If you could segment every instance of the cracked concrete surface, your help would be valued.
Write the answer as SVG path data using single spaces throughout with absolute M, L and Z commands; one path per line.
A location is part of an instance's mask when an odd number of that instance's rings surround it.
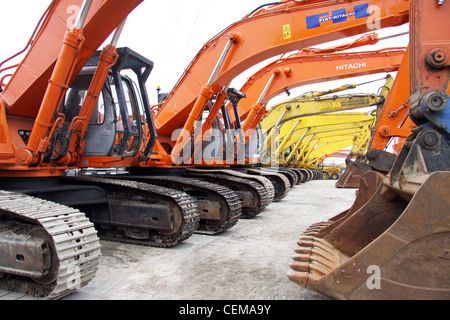
M 286 198 L 279 202 L 270 204 L 264 211 L 254 218 L 248 220 L 242 219 L 231 229 L 219 235 L 211 236 L 195 234 L 178 246 L 168 249 L 155 248 L 101 241 L 102 247 L 102 256 L 100 266 L 95 278 L 90 284 L 65 298 L 67 300 L 250 300 L 315 300 L 328 298 L 305 289 L 290 281 L 286 276 L 297 239 L 306 228 L 314 223 L 326 220 L 351 206 L 355 198 L 355 189 L 339 189 L 334 186 L 335 181 L 327 180 L 314 180 L 295 186 Z

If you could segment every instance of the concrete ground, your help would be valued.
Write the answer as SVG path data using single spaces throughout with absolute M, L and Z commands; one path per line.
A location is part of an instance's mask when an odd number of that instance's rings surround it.
M 305 289 L 290 281 L 286 276 L 296 242 L 303 230 L 313 223 L 326 220 L 351 206 L 355 198 L 355 189 L 337 189 L 332 180 L 315 180 L 294 187 L 286 198 L 279 202 L 270 204 L 262 213 L 250 220 L 240 220 L 234 227 L 220 235 L 208 236 L 195 234 L 178 246 L 168 249 L 145 247 L 102 241 L 102 255 L 100 267 L 93 282 L 63 299 L 69 300 L 252 300 L 319 300 L 328 298 Z

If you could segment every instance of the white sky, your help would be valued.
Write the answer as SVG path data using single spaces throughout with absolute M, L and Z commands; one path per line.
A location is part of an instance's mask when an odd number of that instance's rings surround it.
M 265 4 L 267 0 L 229 0 L 225 1 L 213 0 L 175 0 L 153 1 L 146 0 L 142 3 L 129 15 L 118 46 L 128 46 L 155 62 L 155 67 L 148 82 L 148 87 L 151 98 L 155 96 L 157 85 L 161 86 L 162 91 L 170 91 L 173 87 L 195 55 L 207 41 L 233 22 L 239 20 L 261 4 Z M 3 26 L 2 39 L 3 44 L 0 48 L 0 62 L 24 48 L 39 19 L 52 0 L 23 0 L 7 1 L 3 0 L 0 12 L 0 20 Z M 150 103 L 157 103 L 154 98 Z M 5 30 L 14 30 L 6 33 Z
M 140 4 L 128 17 L 125 28 L 117 46 L 127 46 L 147 57 L 156 64 L 147 84 L 152 105 L 156 103 L 156 86 L 161 86 L 163 92 L 170 91 L 173 87 L 195 55 L 208 40 L 232 23 L 240 19 L 257 7 L 271 1 L 265 0 L 229 0 L 225 1 L 217 0 L 175 0 L 151 1 L 147 0 Z M 3 26 L 2 39 L 3 44 L 0 48 L 0 62 L 23 48 L 28 40 L 39 18 L 51 2 L 51 0 L 16 0 L 14 1 L 3 1 L 0 13 L 0 20 Z M 316 90 L 325 90 L 339 86 L 344 83 L 359 82 L 381 78 L 386 75 L 375 75 L 366 77 L 335 81 L 320 85 L 305 86 L 291 92 L 293 97 L 307 91 Z M 403 36 L 390 40 L 383 41 L 369 48 L 362 47 L 353 51 L 372 50 L 393 46 L 406 46 L 408 42 L 408 36 Z M 233 83 L 236 88 L 240 88 L 248 77 L 267 63 L 263 62 L 245 73 Z M 353 93 L 375 93 L 384 82 L 378 82 L 371 85 L 358 87 Z M 378 31 L 380 37 L 405 31 L 408 27 L 398 27 Z M 271 104 L 289 98 L 284 95 L 271 100 Z M 328 47 L 332 44 L 325 44 L 321 47 Z M 339 42 L 349 42 L 349 38 Z

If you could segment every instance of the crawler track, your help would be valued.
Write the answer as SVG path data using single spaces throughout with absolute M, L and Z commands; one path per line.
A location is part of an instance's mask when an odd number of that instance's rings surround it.
M 187 194 L 176 190 L 142 182 L 132 181 L 102 177 L 68 177 L 64 179 L 67 183 L 78 184 L 93 185 L 98 186 L 108 191 L 112 197 L 117 196 L 116 201 L 139 201 L 143 203 L 163 203 L 163 205 L 170 205 L 178 221 L 174 222 L 174 229 L 169 232 L 160 232 L 151 230 L 147 238 L 142 240 L 140 237 L 131 237 L 127 235 L 123 226 L 118 226 L 113 224 L 106 227 L 100 226 L 98 229 L 100 237 L 105 240 L 141 245 L 157 247 L 172 247 L 189 238 L 199 228 L 199 211 L 194 199 Z
M 221 184 L 239 192 L 240 191 L 250 191 L 252 197 L 251 201 L 243 200 L 242 211 L 241 217 L 247 219 L 252 218 L 260 213 L 270 204 L 266 189 L 260 184 L 251 180 L 229 175 L 214 173 L 189 172 L 184 174 L 187 177 L 193 177 L 206 180 L 213 183 Z
M 30 296 L 51 299 L 58 299 L 88 284 L 93 278 L 97 270 L 101 253 L 99 240 L 93 224 L 79 210 L 52 202 L 21 194 L 4 191 L 0 191 L 0 237 L 4 241 L 8 239 L 22 243 L 25 251 L 27 247 L 27 241 L 44 241 L 49 249 L 51 257 L 51 265 L 46 275 L 42 277 L 33 279 L 29 277 L 17 275 L 22 271 L 19 267 L 12 269 L 10 273 L 0 273 L 0 288 L 7 291 L 24 293 Z M 3 260 L 0 265 L 7 264 Z M 29 256 L 24 253 L 25 258 Z
M 195 198 L 200 202 L 197 206 L 201 206 L 201 202 L 220 202 L 220 217 L 213 219 L 209 219 L 207 214 L 200 213 L 200 223 L 196 233 L 209 234 L 217 234 L 229 229 L 237 223 L 242 213 L 242 205 L 237 195 L 233 190 L 218 184 L 191 178 L 176 176 L 119 176 L 119 178 L 128 180 L 137 181 L 173 188 L 183 191 Z
M 268 179 L 262 176 L 258 176 L 245 173 L 237 170 L 227 169 L 208 169 L 191 168 L 187 169 L 187 173 L 197 173 L 218 174 L 222 174 L 250 180 L 258 183 L 263 186 L 267 193 L 267 200 L 269 204 L 274 200 L 275 194 L 275 190 L 272 182 Z
M 245 169 L 250 175 L 254 175 L 266 177 L 268 179 L 272 182 L 274 186 L 275 194 L 273 201 L 276 202 L 280 201 L 285 198 L 288 194 L 291 187 L 291 184 L 289 180 L 285 175 L 267 170 L 265 169 L 260 168 L 256 169 Z

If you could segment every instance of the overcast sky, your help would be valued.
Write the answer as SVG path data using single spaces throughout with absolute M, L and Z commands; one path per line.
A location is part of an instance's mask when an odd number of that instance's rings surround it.
M 119 42 L 118 46 L 128 46 L 155 62 L 155 67 L 148 82 L 148 88 L 152 104 L 156 103 L 155 93 L 157 85 L 161 86 L 162 91 L 170 91 L 195 55 L 208 40 L 232 23 L 240 19 L 257 7 L 271 1 L 265 0 L 229 0 L 225 1 L 217 0 L 175 0 L 153 1 L 146 0 L 130 14 Z M 0 49 L 0 61 L 23 49 L 40 17 L 51 2 L 50 0 L 17 0 L 13 1 L 3 1 L 0 13 L 0 20 L 2 24 L 2 45 Z M 369 50 L 392 46 L 405 46 L 408 42 L 408 37 L 404 36 L 389 42 L 385 41 L 375 46 L 371 46 Z M 400 32 L 408 29 L 400 26 L 399 31 L 392 28 L 378 31 L 380 36 Z M 248 72 L 234 85 L 239 89 L 247 77 L 261 67 L 261 65 Z M 371 92 L 384 84 L 381 82 L 365 88 L 359 88 L 358 92 Z M 342 81 L 324 84 L 323 89 L 329 89 L 340 85 Z M 310 86 L 299 89 L 299 93 L 312 90 Z M 374 75 L 372 79 L 383 77 L 385 75 Z M 354 82 L 352 78 L 344 83 Z M 283 100 L 286 96 L 277 100 Z

